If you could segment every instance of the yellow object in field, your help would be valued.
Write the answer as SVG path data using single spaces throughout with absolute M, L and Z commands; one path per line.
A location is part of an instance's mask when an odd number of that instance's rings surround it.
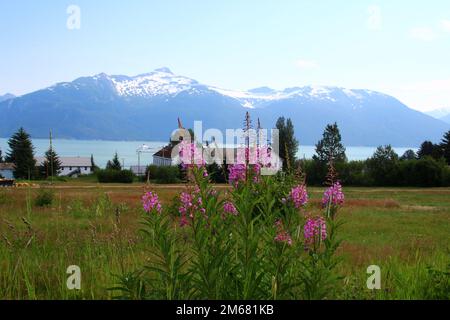
M 15 185 L 15 187 L 30 187 L 31 185 L 31 184 L 24 182 L 16 182 Z

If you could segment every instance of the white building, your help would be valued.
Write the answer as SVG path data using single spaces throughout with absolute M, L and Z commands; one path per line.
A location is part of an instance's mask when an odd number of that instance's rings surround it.
M 15 168 L 14 164 L 10 163 L 0 163 L 0 176 L 1 176 L 5 179 L 14 179 L 13 173 Z
M 171 158 L 173 147 L 171 146 L 165 146 L 160 150 L 153 155 L 153 164 L 159 166 L 171 166 L 175 164 L 176 160 Z
M 92 173 L 92 166 L 90 157 L 59 157 L 61 164 L 60 170 L 58 176 L 69 176 L 86 175 Z M 36 157 L 36 166 L 42 166 L 46 159 L 43 157 Z

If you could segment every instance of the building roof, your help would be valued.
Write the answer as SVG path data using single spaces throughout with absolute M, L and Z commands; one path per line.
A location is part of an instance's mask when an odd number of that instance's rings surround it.
M 171 145 L 167 146 L 166 146 L 161 149 L 152 156 L 155 156 L 170 159 L 172 154 L 173 146 L 169 146 Z
M 60 162 L 62 167 L 91 167 L 91 158 L 89 157 L 59 157 Z M 45 157 L 37 157 L 35 158 L 37 166 L 38 165 L 42 165 L 46 159 Z
M 0 163 L 0 170 L 13 170 L 15 169 L 15 165 L 12 163 Z

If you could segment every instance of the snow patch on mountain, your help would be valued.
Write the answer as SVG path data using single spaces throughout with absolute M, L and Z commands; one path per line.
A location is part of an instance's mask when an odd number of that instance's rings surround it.
M 111 76 L 111 80 L 120 96 L 147 96 L 170 95 L 175 95 L 183 91 L 191 89 L 191 88 L 199 85 L 198 81 L 182 76 L 175 75 L 167 68 L 161 68 L 151 72 L 133 77 Z

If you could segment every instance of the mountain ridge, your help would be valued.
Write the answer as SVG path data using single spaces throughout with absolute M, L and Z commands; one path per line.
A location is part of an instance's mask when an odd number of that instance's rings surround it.
M 3 95 L 0 95 L 0 102 L 15 98 L 16 96 L 10 93 L 7 93 Z
M 313 144 L 319 140 L 326 124 L 337 121 L 340 126 L 344 142 L 348 145 L 374 146 L 382 144 L 392 144 L 398 146 L 417 146 L 424 140 L 438 140 L 449 127 L 443 122 L 411 109 L 396 99 L 383 93 L 364 89 L 350 89 L 328 86 L 313 86 L 295 87 L 278 90 L 267 87 L 254 88 L 246 91 L 225 89 L 207 85 L 190 78 L 174 74 L 169 68 L 161 68 L 135 76 L 98 74 L 93 76 L 80 77 L 71 82 L 64 82 L 18 97 L 0 103 L 0 110 L 5 116 L 0 119 L 0 136 L 9 136 L 22 125 L 35 137 L 46 137 L 51 128 L 56 137 L 76 139 L 131 140 L 166 140 L 176 125 L 176 117 L 181 117 L 185 125 L 191 127 L 194 120 L 203 120 L 204 130 L 211 128 L 225 129 L 240 127 L 246 111 L 250 111 L 253 118 L 259 117 L 266 128 L 273 127 L 277 118 L 283 116 L 292 118 L 296 129 L 297 136 L 302 144 Z

